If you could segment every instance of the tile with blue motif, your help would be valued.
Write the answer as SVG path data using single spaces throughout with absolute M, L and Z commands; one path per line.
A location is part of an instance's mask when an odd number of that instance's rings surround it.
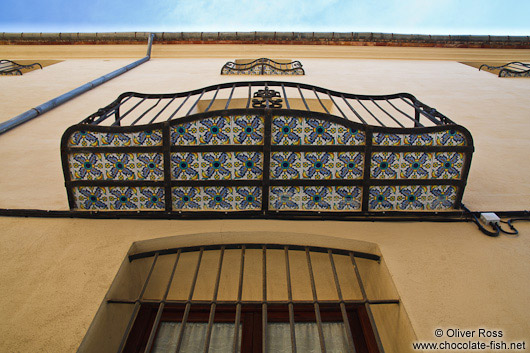
M 165 210 L 165 189 L 161 187 L 139 187 L 139 196 L 140 208 L 144 210 Z
M 420 211 L 425 209 L 427 205 L 428 201 L 427 186 L 415 185 L 409 186 L 399 186 L 398 191 L 396 195 L 397 207 L 398 210 L 405 210 Z
M 395 179 L 398 177 L 400 169 L 400 154 L 391 152 L 372 152 L 371 168 L 370 172 L 371 178 L 382 179 Z
M 302 160 L 302 179 L 331 179 L 335 171 L 335 153 L 331 152 L 304 152 Z
M 171 154 L 171 178 L 174 180 L 198 180 L 199 178 L 200 170 L 199 153 L 185 152 L 176 152 Z
M 72 180 L 101 180 L 105 178 L 105 169 L 103 161 L 103 155 L 100 153 L 74 153 L 68 156 L 70 167 L 69 167 Z
M 426 209 L 431 210 L 446 210 L 453 209 L 456 201 L 457 191 L 457 187 L 450 185 L 433 185 L 428 187 L 429 191 L 428 200 L 426 204 Z
M 335 178 L 340 179 L 359 179 L 363 178 L 364 168 L 364 154 L 360 152 L 338 152 L 335 161 Z
M 127 211 L 140 209 L 141 207 L 138 188 L 134 187 L 106 187 L 107 191 L 109 205 L 111 210 Z
M 271 152 L 270 175 L 271 179 L 300 179 L 301 172 L 302 168 L 302 157 L 301 153 L 297 152 Z
M 137 178 L 137 170 L 135 160 L 136 162 L 135 156 L 131 153 L 104 153 L 105 169 L 105 175 L 107 180 L 133 180 Z
M 300 145 L 302 137 L 303 131 L 302 118 L 297 117 L 281 116 L 274 116 L 272 119 L 272 144 L 277 145 Z
M 110 209 L 109 201 L 109 197 L 105 188 L 101 187 L 94 187 L 85 186 L 81 187 L 73 187 L 73 193 L 75 208 L 80 210 L 97 211 L 102 211 Z
M 356 211 L 361 210 L 362 200 L 362 187 L 356 186 L 337 186 L 333 188 L 333 203 L 332 203 L 334 211 Z
M 369 210 L 378 211 L 387 211 L 396 210 L 397 206 L 397 186 L 372 186 L 369 190 L 369 198 L 368 202 L 369 206 Z
M 202 201 L 202 206 L 204 210 L 211 210 L 228 211 L 236 209 L 235 204 L 235 199 L 232 187 L 216 186 L 209 187 L 199 188 Z
M 116 147 L 123 146 L 131 146 L 132 142 L 132 137 L 130 134 L 109 132 L 110 133 L 96 133 L 98 136 L 100 141 L 99 145 L 103 147 L 108 146 Z
M 230 179 L 234 179 L 233 170 L 233 165 L 232 158 L 233 152 L 208 152 L 204 153 L 199 153 L 199 161 L 201 176 L 202 179 L 222 180 Z
M 269 210 L 301 210 L 301 187 L 297 186 L 271 186 L 269 194 Z
M 172 145 L 194 145 L 198 144 L 198 131 L 197 122 L 189 122 L 170 127 L 170 140 Z
M 364 131 L 347 127 L 339 124 L 337 124 L 337 140 L 338 144 L 351 145 L 365 145 L 365 135 Z
M 232 116 L 233 142 L 235 144 L 258 145 L 263 145 L 264 127 L 264 118 L 259 116 L 245 115 L 240 116 Z
M 431 177 L 435 179 L 460 179 L 464 163 L 464 154 L 456 152 L 440 152 L 434 154 L 433 164 Z
M 248 186 L 244 187 L 234 187 L 234 196 L 235 206 L 236 210 L 240 211 L 253 210 L 261 210 L 262 204 L 261 187 Z
M 400 153 L 401 166 L 399 178 L 402 179 L 425 179 L 429 178 L 432 166 L 433 158 L 433 153 L 415 152 Z
M 372 141 L 373 139 L 373 145 L 394 146 L 398 146 L 403 144 L 403 135 L 386 133 L 381 133 L 375 132 L 374 131 Z
M 456 130 L 451 129 L 446 131 L 438 132 L 436 138 L 436 145 L 445 146 L 460 146 L 467 145 L 465 136 L 460 132 Z
M 301 199 L 302 210 L 330 211 L 332 210 L 332 206 L 334 199 L 332 191 L 332 187 L 320 186 L 306 186 L 302 188 Z
M 233 159 L 234 179 L 244 179 L 261 180 L 263 177 L 263 153 L 259 152 L 233 152 Z
M 332 123 L 328 121 L 322 119 L 310 118 L 303 118 L 303 144 L 312 145 L 332 145 L 336 143 L 337 131 L 337 124 Z
M 131 134 L 132 136 L 132 145 L 137 146 L 161 146 L 163 141 L 162 136 L 162 130 L 146 130 L 144 131 L 136 132 Z
M 161 153 L 138 153 L 134 155 L 136 167 L 136 174 L 138 180 L 163 180 L 164 176 L 164 168 L 163 157 Z
M 425 133 L 423 134 L 410 134 L 404 135 L 404 145 L 425 146 L 431 146 L 435 144 L 436 140 L 437 133 Z
M 202 211 L 203 209 L 202 197 L 201 188 L 197 187 L 172 187 L 172 209 L 175 211 Z
M 232 140 L 232 131 L 231 120 L 229 116 L 224 116 L 218 117 L 212 117 L 201 119 L 196 122 L 198 129 L 198 134 L 199 144 L 204 145 L 225 145 L 229 144 Z

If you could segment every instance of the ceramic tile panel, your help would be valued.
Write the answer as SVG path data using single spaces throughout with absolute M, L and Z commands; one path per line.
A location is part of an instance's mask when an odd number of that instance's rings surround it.
M 165 193 L 164 188 L 158 187 L 103 187 L 83 186 L 81 187 L 74 187 L 73 191 L 76 208 L 81 210 L 100 211 L 162 210 L 164 210 L 165 204 Z
M 78 131 L 73 132 L 68 141 L 68 145 L 71 147 L 108 147 L 131 146 L 162 146 L 162 130 L 149 130 L 147 131 L 120 133 L 106 133 L 100 132 Z
M 260 210 L 262 206 L 261 188 L 252 186 L 239 186 L 235 187 L 214 186 L 210 187 L 172 187 L 172 206 L 174 211 L 235 211 Z

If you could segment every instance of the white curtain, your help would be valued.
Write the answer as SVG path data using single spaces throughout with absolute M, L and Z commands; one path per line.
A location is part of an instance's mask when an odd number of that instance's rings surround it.
M 233 339 L 235 332 L 235 323 L 214 323 L 212 329 L 209 351 L 211 353 L 225 353 L 233 351 Z M 184 335 L 179 353 L 194 353 L 203 351 L 206 338 L 208 323 L 186 323 Z M 155 340 L 152 352 L 159 353 L 174 352 L 176 348 L 181 322 L 161 322 L 157 336 Z M 238 351 L 240 350 L 241 340 L 241 324 L 239 330 L 239 344 Z
M 295 329 L 296 347 L 298 352 L 311 353 L 317 353 L 321 352 L 317 323 L 295 323 Z M 267 344 L 268 352 L 272 353 L 291 352 L 291 336 L 289 323 L 269 323 L 267 327 Z M 343 353 L 349 351 L 348 342 L 343 322 L 323 322 L 322 327 L 326 349 L 330 353 Z

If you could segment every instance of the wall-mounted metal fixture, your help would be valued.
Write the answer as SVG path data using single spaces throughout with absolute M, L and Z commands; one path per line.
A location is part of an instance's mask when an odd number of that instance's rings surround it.
M 511 62 L 506 64 L 498 66 L 493 66 L 484 64 L 479 67 L 479 71 L 484 68 L 490 71 L 495 71 L 499 70 L 498 77 L 530 77 L 530 63 L 515 62 Z
M 247 63 L 228 62 L 221 68 L 221 75 L 305 75 L 305 72 L 300 61 L 294 61 L 287 63 L 282 63 L 266 58 L 261 58 Z
M 25 65 L 9 60 L 0 60 L 0 75 L 21 75 L 23 74 L 23 70 L 33 69 L 38 66 L 41 70 L 43 66 L 39 63 L 34 63 Z

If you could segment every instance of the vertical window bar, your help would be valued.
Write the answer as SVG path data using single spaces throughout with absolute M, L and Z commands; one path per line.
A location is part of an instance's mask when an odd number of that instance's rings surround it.
M 302 99 L 305 106 L 308 112 L 309 110 L 310 112 L 310 108 L 309 108 L 307 103 L 303 95 L 299 85 L 297 85 L 297 88 Z
M 147 97 L 145 97 L 142 99 L 132 107 L 126 112 L 117 119 L 115 121 L 112 125 L 112 126 L 116 125 L 120 125 L 120 123 L 129 113 L 135 109 L 147 99 Z
M 290 109 L 290 107 L 289 103 L 285 89 L 283 82 L 281 85 L 285 101 L 286 105 L 287 105 L 287 109 Z
M 268 110 L 269 106 L 269 99 L 267 98 L 265 98 L 266 107 Z M 265 82 L 265 91 L 269 90 L 268 89 L 268 84 L 269 83 Z
M 290 273 L 288 246 L 285 246 L 284 249 L 285 256 L 286 274 L 287 287 L 288 295 L 288 300 L 289 318 L 291 337 L 291 343 L 292 353 L 296 353 L 295 325 L 294 318 L 294 310 L 292 298 L 292 293 Z
M 338 105 L 334 100 L 331 95 L 329 91 L 327 91 L 327 94 L 334 105 L 340 112 L 343 117 L 348 120 L 347 116 L 344 113 Z
M 267 316 L 267 279 L 266 256 L 267 247 L 264 244 L 262 247 L 262 291 L 263 289 L 262 302 L 262 352 L 265 353 L 267 352 L 267 325 L 268 321 Z
M 405 112 L 398 108 L 389 100 L 387 100 L 387 103 L 392 106 L 395 110 L 399 112 L 411 120 L 415 123 L 415 126 L 419 126 L 418 125 L 423 127 L 423 125 L 419 124 L 419 121 L 416 121 L 413 117 L 409 115 Z
M 366 122 L 357 112 L 350 104 L 344 96 L 345 95 L 341 95 L 341 96 L 344 101 L 352 111 L 360 120 L 362 123 L 366 125 L 367 124 Z
M 155 337 L 161 318 L 165 306 L 165 302 L 171 286 L 181 253 L 181 248 L 177 252 L 176 259 L 171 272 L 166 289 L 161 302 L 156 316 L 155 321 L 151 330 L 147 344 L 144 353 L 148 353 L 151 351 L 154 341 Z
M 159 98 L 157 102 L 151 107 L 148 109 L 143 113 L 134 121 L 131 124 L 131 126 L 134 125 L 140 120 L 148 113 L 158 105 L 162 99 L 163 98 Z
M 248 98 L 246 106 L 246 109 L 248 109 L 250 105 L 251 99 L 251 83 L 249 83 L 248 88 L 249 86 Z
M 318 300 L 315 283 L 314 276 L 310 254 L 308 246 L 305 249 L 307 264 L 310 277 L 311 288 L 313 296 L 313 301 L 318 330 L 320 345 L 322 353 L 326 353 L 326 349 L 322 326 L 322 322 L 320 312 Z
M 225 110 L 227 110 L 231 101 L 236 85 L 234 84 L 232 87 L 230 94 L 225 107 Z
M 370 98 L 370 101 L 375 105 L 388 116 L 394 121 L 401 127 L 406 127 L 398 121 L 395 117 L 390 114 L 384 109 L 372 98 Z
M 241 304 L 243 284 L 244 267 L 245 253 L 246 246 L 244 244 L 241 249 L 240 270 L 239 275 L 239 279 L 238 294 L 236 308 L 235 330 L 233 346 L 233 352 L 236 353 L 238 352 L 239 344 L 239 330 L 241 315 Z
M 182 107 L 187 101 L 190 98 L 191 94 L 190 92 L 187 97 L 184 100 L 170 116 L 167 120 L 168 121 L 172 119 Z
M 329 112 L 322 102 L 317 93 L 314 87 L 313 86 L 313 91 L 318 100 L 320 104 L 327 114 L 331 114 Z
M 118 349 L 119 353 L 123 352 L 124 347 L 128 337 L 132 328 L 133 323 L 135 320 L 139 310 L 140 306 L 140 302 L 142 299 L 150 279 L 154 268 L 158 259 L 159 254 L 160 253 L 156 252 L 151 266 L 145 281 L 136 301 L 134 307 L 133 312 L 130 318 L 123 336 Z
M 340 307 L 343 319 L 344 326 L 347 334 L 347 337 L 351 352 L 356 353 L 356 351 L 349 321 L 340 285 L 333 256 L 332 250 L 328 248 L 328 254 L 333 274 L 333 276 L 340 304 Z
M 191 307 L 191 301 L 193 297 L 195 287 L 201 262 L 204 249 L 202 246 L 200 250 L 194 275 L 190 288 L 190 290 L 184 313 L 182 320 L 181 326 L 179 332 L 175 353 L 179 353 L 181 346 L 184 334 L 184 332 L 187 320 Z
M 188 116 L 192 111 L 198 103 L 204 94 L 205 93 L 205 89 L 203 89 L 201 93 L 197 99 L 194 103 L 190 108 L 188 111 L 185 116 Z
M 381 126 L 386 127 L 369 109 L 362 103 L 363 102 L 356 98 L 355 98 L 358 103 L 376 120 Z
M 209 111 L 209 110 L 213 104 L 219 91 L 220 87 L 219 85 L 216 90 L 212 99 L 209 104 L 205 110 L 205 112 Z
M 222 246 L 220 251 L 218 267 L 216 280 L 214 290 L 210 312 L 206 337 L 205 340 L 205 344 L 203 352 L 208 353 L 209 349 L 212 329 L 214 321 L 219 286 L 222 268 L 223 260 L 224 256 L 225 246 Z
M 384 349 L 378 332 L 368 300 L 365 289 L 363 283 L 353 252 L 349 252 L 349 254 L 356 276 L 363 298 L 364 303 L 367 314 L 369 318 L 378 348 L 380 353 L 384 353 Z
M 157 118 L 157 117 L 161 115 L 164 110 L 178 97 L 175 96 L 152 118 L 149 122 L 149 124 L 154 122 Z

